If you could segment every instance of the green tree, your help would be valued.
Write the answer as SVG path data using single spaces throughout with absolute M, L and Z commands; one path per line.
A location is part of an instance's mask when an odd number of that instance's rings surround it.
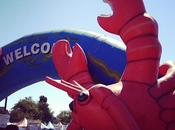
M 42 95 L 43 96 L 38 97 L 40 98 L 39 102 L 43 102 L 47 103 L 47 97 L 46 97 Z
M 39 120 L 41 120 L 44 124 L 44 122 L 48 123 L 49 121 L 54 122 L 54 114 L 53 116 L 54 112 L 53 113 L 49 107 L 49 104 L 44 102 L 38 102 L 37 106 L 39 111 Z
M 63 125 L 65 125 L 71 122 L 72 118 L 72 113 L 69 109 L 68 111 L 64 110 L 60 112 L 61 113 L 57 115 L 57 120 L 60 120 Z
M 20 99 L 14 106 L 11 110 L 10 113 L 10 122 L 18 122 L 24 118 L 25 116 L 28 119 L 34 120 L 38 120 L 38 119 L 42 121 L 44 124 L 44 122 L 48 123 L 50 121 L 53 123 L 57 122 L 56 117 L 53 116 L 54 112 L 49 108 L 49 104 L 47 102 L 47 98 L 43 96 L 40 96 L 40 101 L 36 103 L 37 102 L 33 101 L 31 96 L 29 97 L 25 97 L 25 99 Z
M 38 107 L 39 112 L 40 116 L 40 118 L 39 118 L 43 123 L 46 122 L 46 123 L 50 121 L 54 123 L 55 119 L 54 114 L 53 116 L 54 112 L 53 113 L 49 107 L 49 104 L 47 102 L 47 97 L 46 97 L 42 95 L 42 96 L 39 97 L 40 99 L 37 105 Z
M 37 119 L 38 117 L 38 109 L 36 104 L 32 99 L 32 97 L 25 97 L 25 99 L 21 99 L 17 102 L 19 103 L 16 103 L 10 112 L 10 122 L 18 122 L 24 118 L 25 116 L 28 119 Z

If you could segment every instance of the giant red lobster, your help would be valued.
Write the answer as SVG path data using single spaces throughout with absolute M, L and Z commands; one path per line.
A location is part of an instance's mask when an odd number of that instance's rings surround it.
M 74 52 L 72 53 L 69 43 L 64 40 L 59 41 L 53 46 L 52 55 L 55 66 L 59 74 L 63 80 L 59 83 L 47 76 L 45 81 L 54 86 L 67 92 L 74 99 L 70 106 L 72 113 L 72 117 L 73 119 L 68 128 L 70 130 L 107 130 L 105 129 L 114 130 L 135 130 L 139 129 L 144 130 L 171 130 L 175 129 L 175 102 L 173 101 L 175 98 L 174 92 L 175 88 L 175 62 L 167 62 L 159 67 L 159 65 L 161 54 L 161 46 L 158 39 L 158 25 L 154 18 L 147 14 L 142 0 L 103 0 L 110 5 L 113 11 L 113 15 L 103 15 L 98 17 L 99 25 L 108 32 L 119 35 L 122 39 L 126 46 L 127 65 L 120 81 L 120 82 L 107 86 L 100 84 L 95 84 L 92 79 L 88 71 L 87 63 L 85 55 L 81 48 L 77 43 L 74 47 Z M 162 78 L 158 79 L 158 73 L 164 75 Z

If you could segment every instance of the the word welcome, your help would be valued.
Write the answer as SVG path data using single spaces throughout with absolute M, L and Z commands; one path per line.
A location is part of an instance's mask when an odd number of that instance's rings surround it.
M 22 57 L 26 57 L 32 55 L 32 54 L 35 55 L 39 54 L 40 52 L 44 54 L 46 54 L 50 52 L 51 50 L 51 45 L 47 42 L 46 42 L 41 45 L 38 43 L 34 43 L 31 47 L 30 51 L 28 51 L 28 46 L 23 46 L 23 49 L 22 47 L 17 49 L 2 57 L 4 62 L 5 62 L 6 65 L 10 65 L 12 63 L 16 61 L 14 60 L 18 60 L 24 58 Z

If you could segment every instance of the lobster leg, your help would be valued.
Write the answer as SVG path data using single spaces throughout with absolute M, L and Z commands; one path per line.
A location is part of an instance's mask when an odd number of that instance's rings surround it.
M 106 98 L 105 99 L 102 105 L 102 108 L 106 109 L 112 119 L 119 128 L 119 130 L 140 130 L 140 128 L 139 127 L 130 113 L 127 108 L 119 98 L 115 98 L 117 97 L 113 94 L 110 95 Z

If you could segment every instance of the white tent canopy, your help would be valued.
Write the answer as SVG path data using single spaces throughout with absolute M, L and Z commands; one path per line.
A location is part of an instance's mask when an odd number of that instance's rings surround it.
M 28 123 L 26 118 L 24 116 L 24 119 L 14 125 L 18 126 L 19 130 L 26 130 L 27 126 L 27 122 Z
M 53 124 L 49 121 L 49 123 L 47 125 L 48 129 L 51 129 L 49 130 L 53 129 L 54 130 L 54 128 Z
M 41 129 L 49 129 L 45 124 L 41 123 Z
M 24 119 L 19 122 L 14 125 L 17 125 L 19 127 L 26 128 L 27 126 L 27 120 L 24 116 Z

